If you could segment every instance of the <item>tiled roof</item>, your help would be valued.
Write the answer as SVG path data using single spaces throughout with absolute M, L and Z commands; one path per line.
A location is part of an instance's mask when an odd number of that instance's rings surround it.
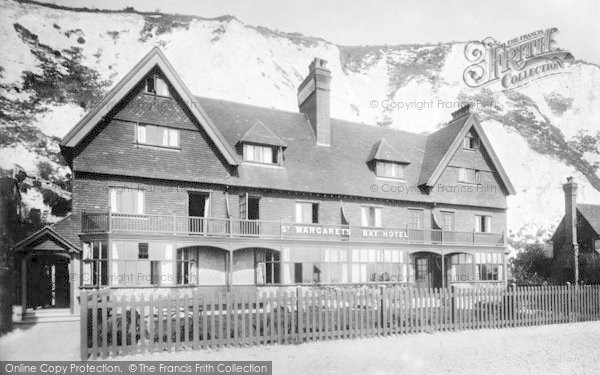
M 378 160 L 409 164 L 410 162 L 408 158 L 401 154 L 384 139 L 386 138 L 381 138 L 381 140 L 375 144 L 372 149 L 371 155 L 369 156 L 368 161 Z
M 373 148 L 383 137 L 392 149 L 401 150 L 410 157 L 410 163 L 406 168 L 406 186 L 415 186 L 420 174 L 427 136 L 398 130 L 360 124 L 337 119 L 331 119 L 331 147 L 317 145 L 314 132 L 310 124 L 304 114 L 243 104 L 210 98 L 197 97 L 199 102 L 228 143 L 233 147 L 258 119 L 275 135 L 288 145 L 284 153 L 284 168 L 268 168 L 241 164 L 238 168 L 238 176 L 231 178 L 231 185 L 337 195 L 361 196 L 390 199 L 400 199 L 387 192 L 373 190 L 372 185 L 381 184 L 368 162 Z M 412 189 L 401 198 L 419 201 L 431 201 L 430 197 L 416 189 Z
M 241 142 L 245 142 L 263 144 L 272 146 L 287 147 L 287 144 L 277 136 L 267 127 L 258 119 L 257 119 L 254 124 L 245 132 L 239 140 Z
M 588 204 L 577 204 L 577 208 L 583 217 L 587 220 L 590 225 L 599 236 L 600 234 L 600 205 Z
M 440 163 L 442 159 L 447 152 L 469 118 L 469 116 L 464 116 L 449 123 L 436 132 L 429 134 L 426 145 L 422 169 L 418 181 L 418 185 L 426 184 Z

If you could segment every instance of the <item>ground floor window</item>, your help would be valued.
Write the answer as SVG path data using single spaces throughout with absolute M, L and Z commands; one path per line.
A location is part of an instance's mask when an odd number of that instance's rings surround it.
M 496 253 L 475 253 L 476 272 L 477 280 L 486 281 L 491 281 L 502 280 L 503 276 L 503 258 L 502 254 Z
M 112 285 L 119 286 L 127 286 L 172 285 L 174 281 L 173 278 L 173 245 L 157 242 L 148 243 L 144 242 L 118 241 L 112 241 L 111 281 Z
M 280 254 L 276 251 L 265 249 L 256 249 L 255 256 L 256 283 L 260 285 L 269 284 L 276 284 L 280 283 Z
M 104 286 L 108 285 L 108 247 L 106 241 L 93 241 L 83 243 L 82 266 L 82 286 Z
M 473 259 L 473 255 L 469 254 L 454 254 L 447 257 L 447 280 L 450 282 L 467 282 L 476 280 L 475 276 L 475 272 Z
M 177 284 L 182 285 L 197 284 L 198 279 L 197 275 L 198 265 L 198 248 L 185 248 L 183 249 L 178 249 L 177 254 Z

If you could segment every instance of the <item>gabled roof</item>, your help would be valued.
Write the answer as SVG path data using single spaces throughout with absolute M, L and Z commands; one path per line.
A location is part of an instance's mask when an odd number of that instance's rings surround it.
M 373 147 L 372 151 L 367 161 L 379 160 L 380 161 L 386 161 L 400 163 L 408 164 L 411 162 L 387 142 L 385 138 L 381 138 Z
M 61 147 L 72 148 L 76 147 L 112 109 L 116 104 L 126 97 L 133 87 L 139 83 L 153 68 L 158 67 L 193 115 L 203 128 L 230 165 L 239 165 L 239 160 L 237 155 L 230 146 L 226 143 L 210 118 L 188 89 L 160 49 L 155 47 L 112 89 L 91 111 L 87 113 L 67 135 L 60 142 Z
M 455 119 L 439 130 L 429 135 L 427 142 L 421 173 L 417 184 L 431 187 L 435 185 L 444 170 L 462 143 L 464 138 L 471 129 L 474 129 L 479 137 L 481 144 L 487 153 L 502 182 L 505 187 L 508 194 L 516 194 L 515 190 L 492 147 L 477 118 L 474 114 L 468 114 Z
M 595 232 L 600 236 L 600 205 L 588 204 L 577 204 L 577 209 L 590 225 Z
M 273 146 L 283 147 L 287 147 L 287 144 L 276 135 L 259 120 L 256 120 L 252 126 L 243 134 L 239 141 L 239 142 L 244 143 L 244 142 L 249 143 L 261 144 Z
M 24 239 L 17 243 L 14 247 L 15 252 L 25 251 L 41 244 L 49 240 L 54 246 L 50 251 L 56 251 L 56 249 L 64 250 L 69 253 L 79 253 L 80 251 L 77 246 L 55 231 L 53 227 L 48 225 L 31 234 Z

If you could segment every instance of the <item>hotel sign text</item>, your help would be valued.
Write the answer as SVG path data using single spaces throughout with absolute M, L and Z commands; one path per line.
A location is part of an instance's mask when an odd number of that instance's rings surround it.
M 300 237 L 305 236 L 343 236 L 350 237 L 352 234 L 352 228 L 348 227 L 312 226 L 299 224 L 301 225 L 282 225 L 281 230 L 282 234 L 287 235 Z M 360 228 L 358 231 L 362 237 L 375 238 L 407 238 L 407 230 L 396 229 Z

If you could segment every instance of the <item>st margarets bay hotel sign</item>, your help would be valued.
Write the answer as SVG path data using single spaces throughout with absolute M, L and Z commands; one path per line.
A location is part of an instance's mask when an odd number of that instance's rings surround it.
M 503 90 L 516 88 L 525 85 L 533 80 L 565 72 L 565 62 L 573 60 L 573 56 L 570 52 L 560 49 L 556 45 L 553 35 L 558 31 L 557 27 L 544 30 L 539 30 L 510 40 L 505 43 L 501 43 L 490 37 L 483 40 L 468 43 L 465 47 L 465 57 L 471 64 L 464 70 L 463 75 L 464 82 L 470 87 L 475 88 L 499 83 Z
M 281 228 L 282 234 L 297 237 L 303 237 L 308 236 L 312 237 L 316 236 L 329 237 L 348 237 L 352 236 L 353 227 L 345 227 L 315 226 L 296 224 L 298 225 L 282 225 Z M 368 238 L 374 238 L 403 239 L 408 237 L 406 230 L 398 229 L 363 228 L 362 228 L 353 228 L 358 230 L 360 236 Z

